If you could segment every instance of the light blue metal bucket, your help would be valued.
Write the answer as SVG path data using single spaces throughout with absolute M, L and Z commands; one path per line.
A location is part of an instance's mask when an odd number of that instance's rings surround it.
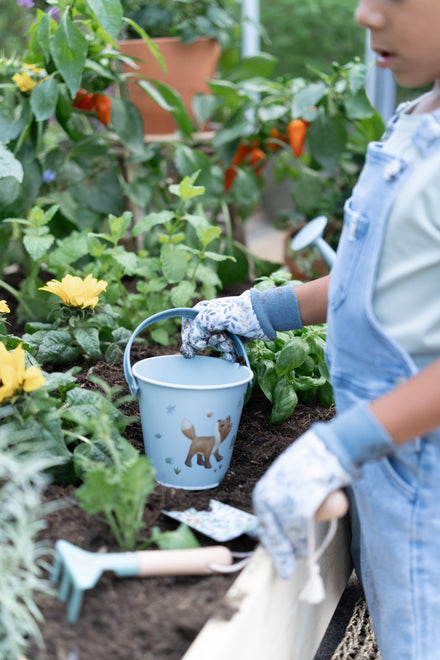
M 237 336 L 231 335 L 238 355 L 245 364 L 229 362 L 217 357 L 199 356 L 187 360 L 181 355 L 167 355 L 143 359 L 131 366 L 130 354 L 134 338 L 149 325 L 166 318 L 179 317 L 195 318 L 197 310 L 189 308 L 176 308 L 155 314 L 144 321 L 135 329 L 125 349 L 124 358 L 124 373 L 132 395 L 138 395 L 145 451 L 156 471 L 156 481 L 165 486 L 190 490 L 199 490 L 213 488 L 219 484 L 229 467 L 243 407 L 245 395 L 253 376 L 244 346 Z

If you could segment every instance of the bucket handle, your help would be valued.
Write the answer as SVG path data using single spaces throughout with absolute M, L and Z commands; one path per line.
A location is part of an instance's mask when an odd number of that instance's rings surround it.
M 143 330 L 155 322 L 169 318 L 181 317 L 194 318 L 198 315 L 198 311 L 192 308 L 173 308 L 155 314 L 141 322 L 133 332 L 125 348 L 123 362 L 125 378 L 128 384 L 131 394 L 135 397 L 139 389 L 135 378 L 132 371 L 130 358 L 131 348 L 135 337 Z M 227 333 L 233 341 L 238 356 L 242 358 L 250 370 L 250 365 L 244 345 L 237 335 Z

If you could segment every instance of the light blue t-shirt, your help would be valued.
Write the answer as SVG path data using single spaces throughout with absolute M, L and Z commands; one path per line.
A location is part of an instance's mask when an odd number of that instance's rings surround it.
M 440 150 L 426 158 L 421 157 L 412 139 L 413 132 L 426 115 L 402 114 L 399 118 L 391 135 L 384 143 L 384 149 L 392 154 L 416 165 L 392 208 L 386 229 L 381 257 L 379 262 L 373 301 L 373 308 L 378 320 L 384 329 L 388 333 L 409 352 L 418 367 L 422 368 L 440 356 L 440 298 L 439 294 L 440 274 Z

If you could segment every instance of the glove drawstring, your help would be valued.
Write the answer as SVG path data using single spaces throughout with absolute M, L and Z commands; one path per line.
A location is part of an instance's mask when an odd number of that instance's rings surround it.
M 336 518 L 330 520 L 329 527 L 325 537 L 320 547 L 316 550 L 316 522 L 312 517 L 308 524 L 308 542 L 307 567 L 308 575 L 306 583 L 301 591 L 299 595 L 299 599 L 310 604 L 317 604 L 323 601 L 325 597 L 325 591 L 318 561 L 333 539 L 337 531 L 338 519 Z

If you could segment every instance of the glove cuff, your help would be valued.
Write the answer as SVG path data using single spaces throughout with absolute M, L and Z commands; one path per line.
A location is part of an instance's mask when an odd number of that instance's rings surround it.
M 377 460 L 395 452 L 397 448 L 389 434 L 373 414 L 367 403 L 357 403 L 329 423 L 315 423 L 311 428 L 331 452 L 335 454 L 344 468 L 352 474 L 357 473 L 361 465 L 366 461 Z
M 303 325 L 296 295 L 293 285 L 290 284 L 271 288 L 263 291 L 255 288 L 250 288 L 251 299 L 252 305 L 260 325 L 266 335 L 272 340 L 276 338 L 276 331 L 282 331 L 296 329 L 301 329 Z

